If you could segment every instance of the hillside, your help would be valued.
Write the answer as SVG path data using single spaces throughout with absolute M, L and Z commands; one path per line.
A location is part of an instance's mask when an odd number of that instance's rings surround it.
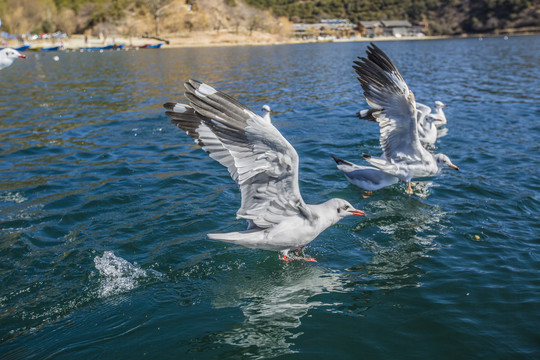
M 485 33 L 507 28 L 519 28 L 540 27 L 540 10 L 538 1 L 516 0 L 420 0 L 320 0 L 313 1 L 298 0 L 245 0 L 250 4 L 265 9 L 270 8 L 277 16 L 286 16 L 296 22 L 314 22 L 323 18 L 346 18 L 355 23 L 372 20 L 390 20 L 405 19 L 414 22 L 427 21 L 432 35 L 444 34 L 448 35 L 466 33 Z
M 369 20 L 400 19 L 427 23 L 428 35 L 454 35 L 466 33 L 495 33 L 507 28 L 514 32 L 538 32 L 540 28 L 540 10 L 538 1 L 516 0 L 368 0 L 176 0 L 0 0 L 0 17 L 2 21 L 2 31 L 17 34 L 61 31 L 70 34 L 80 34 L 100 36 L 133 36 L 171 34 L 189 34 L 193 32 L 219 32 L 225 30 L 230 33 L 250 35 L 255 31 L 272 34 L 283 38 L 290 36 L 289 22 L 315 22 L 322 19 L 335 18 L 346 18 L 355 23 Z
M 80 34 L 103 37 L 120 36 L 136 37 L 145 36 L 158 36 L 164 34 L 178 34 L 187 37 L 190 33 L 203 32 L 219 33 L 225 29 L 230 33 L 251 35 L 255 32 L 262 32 L 284 37 L 288 37 L 290 27 L 287 19 L 273 16 L 270 11 L 251 6 L 239 0 L 91 0 L 0 0 L 0 17 L 3 21 L 1 30 L 14 34 L 64 32 L 68 34 Z

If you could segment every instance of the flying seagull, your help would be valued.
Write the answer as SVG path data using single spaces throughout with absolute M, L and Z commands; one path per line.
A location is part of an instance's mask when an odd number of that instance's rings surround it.
M 373 157 L 363 153 L 363 158 L 371 164 L 385 173 L 397 177 L 408 184 L 408 193 L 412 195 L 411 179 L 432 176 L 440 172 L 442 168 L 447 167 L 459 170 L 445 154 L 432 154 L 422 146 L 419 137 L 416 104 L 414 94 L 410 91 L 401 75 L 395 66 L 385 53 L 375 45 L 371 43 L 367 50 L 367 58 L 361 57 L 353 65 L 364 92 L 367 103 L 372 109 L 371 115 L 375 118 L 380 127 L 380 143 L 384 154 L 380 157 Z
M 295 150 L 274 126 L 233 98 L 204 83 L 194 80 L 188 80 L 185 84 L 187 98 L 190 104 L 172 103 L 164 104 L 166 112 L 174 124 L 184 131 L 215 160 L 227 168 L 234 181 L 238 184 L 241 194 L 241 205 L 237 213 L 237 218 L 247 219 L 248 227 L 246 231 L 208 234 L 208 238 L 240 245 L 251 248 L 279 251 L 283 260 L 301 259 L 314 261 L 311 257 L 299 257 L 288 253 L 292 250 L 301 249 L 313 240 L 325 229 L 335 224 L 343 218 L 352 215 L 365 216 L 364 212 L 355 208 L 345 200 L 336 198 L 317 205 L 306 204 L 301 196 L 298 183 L 298 173 L 299 159 Z

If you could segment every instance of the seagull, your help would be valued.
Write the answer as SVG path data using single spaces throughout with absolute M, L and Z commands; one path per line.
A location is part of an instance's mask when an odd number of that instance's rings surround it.
M 271 123 L 271 120 L 270 116 L 271 110 L 270 106 L 265 104 L 266 105 L 263 105 L 261 110 L 262 114 L 262 117 L 266 122 Z
M 441 120 L 435 117 L 431 117 L 431 108 L 423 104 L 416 102 L 418 133 L 420 141 L 424 146 L 433 146 L 437 140 L 438 134 L 437 129 L 437 125 Z
M 185 94 L 190 104 L 172 103 L 165 103 L 166 115 L 170 117 L 172 122 L 189 135 L 212 158 L 227 168 L 233 180 L 238 184 L 241 194 L 241 205 L 237 213 L 237 218 L 247 219 L 248 227 L 246 231 L 207 234 L 209 238 L 247 247 L 281 252 L 280 258 L 285 261 L 294 260 L 315 261 L 310 256 L 299 257 L 288 253 L 292 250 L 299 249 L 303 252 L 303 248 L 327 228 L 335 224 L 343 218 L 352 215 L 365 216 L 364 212 L 355 208 L 348 202 L 342 199 L 335 198 L 318 205 L 305 204 L 300 193 L 298 181 L 299 158 L 295 150 L 274 126 L 233 98 L 204 83 L 191 79 L 184 84 L 187 90 Z
M 347 179 L 353 184 L 367 191 L 375 191 L 394 184 L 398 182 L 399 178 L 386 173 L 375 167 L 358 165 L 341 159 L 331 154 L 337 165 L 338 169 L 342 171 Z
M 0 51 L 0 70 L 1 70 L 12 65 L 13 61 L 18 58 L 26 59 L 26 57 L 24 54 L 20 54 L 18 51 L 11 48 L 5 48 L 1 50 Z
M 353 65 L 364 92 L 367 103 L 375 110 L 372 114 L 380 125 L 380 141 L 383 152 L 383 157 L 373 157 L 363 153 L 363 158 L 375 167 L 388 174 L 397 177 L 408 184 L 408 194 L 412 196 L 411 179 L 436 175 L 445 167 L 460 170 L 445 154 L 432 154 L 421 145 L 419 137 L 416 104 L 414 94 L 410 90 L 396 67 L 384 52 L 371 42 L 366 52 L 368 58 L 360 57 Z
M 442 102 L 437 100 L 434 104 L 435 104 L 434 109 L 434 113 L 430 114 L 429 116 L 437 120 L 436 124 L 437 128 L 447 124 L 447 120 L 443 110 L 444 107 L 448 106 Z

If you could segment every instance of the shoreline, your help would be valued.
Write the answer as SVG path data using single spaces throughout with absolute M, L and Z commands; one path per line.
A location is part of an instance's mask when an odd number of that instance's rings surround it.
M 401 37 L 380 37 L 370 38 L 362 37 L 327 39 L 306 39 L 288 38 L 268 33 L 254 32 L 250 35 L 225 32 L 218 33 L 212 32 L 193 34 L 179 34 L 162 36 L 170 43 L 168 44 L 153 38 L 115 36 L 111 37 L 86 37 L 82 35 L 75 35 L 62 39 L 43 39 L 32 41 L 26 41 L 25 44 L 32 46 L 29 50 L 41 47 L 63 46 L 63 50 L 77 50 L 88 47 L 100 47 L 110 45 L 124 45 L 126 49 L 134 49 L 141 48 L 147 45 L 155 45 L 163 43 L 161 49 L 216 47 L 285 45 L 336 42 L 359 42 L 429 40 L 449 39 L 482 38 L 510 36 L 531 36 L 538 35 L 538 32 L 524 33 L 478 34 L 466 34 L 454 36 L 447 35 L 443 36 Z M 17 40 L 10 40 L 6 46 L 16 48 L 22 45 Z

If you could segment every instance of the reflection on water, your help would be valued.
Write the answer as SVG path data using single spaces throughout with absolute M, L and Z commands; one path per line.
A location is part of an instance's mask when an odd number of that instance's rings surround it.
M 413 197 L 408 199 L 396 198 L 394 199 L 375 199 L 369 203 L 370 217 L 356 226 L 355 232 L 370 231 L 374 236 L 363 241 L 363 247 L 373 255 L 372 261 L 349 267 L 350 275 L 357 278 L 356 282 L 366 286 L 381 289 L 397 289 L 403 287 L 416 287 L 421 285 L 421 277 L 425 271 L 414 263 L 439 246 L 434 240 L 446 232 L 445 225 L 441 224 L 440 219 L 446 214 L 437 206 L 430 206 Z
M 304 263 L 288 263 L 269 274 L 258 276 L 254 274 L 255 278 L 238 273 L 231 276 L 215 290 L 213 303 L 216 308 L 233 307 L 240 307 L 245 320 L 236 324 L 232 327 L 215 335 L 215 342 L 223 344 L 228 344 L 243 349 L 241 355 L 256 358 L 265 358 L 294 353 L 294 339 L 302 333 L 294 330 L 301 326 L 303 316 L 307 315 L 310 309 L 323 306 L 322 302 L 312 299 L 317 295 L 325 293 L 333 293 L 345 291 L 343 275 L 339 272 Z

